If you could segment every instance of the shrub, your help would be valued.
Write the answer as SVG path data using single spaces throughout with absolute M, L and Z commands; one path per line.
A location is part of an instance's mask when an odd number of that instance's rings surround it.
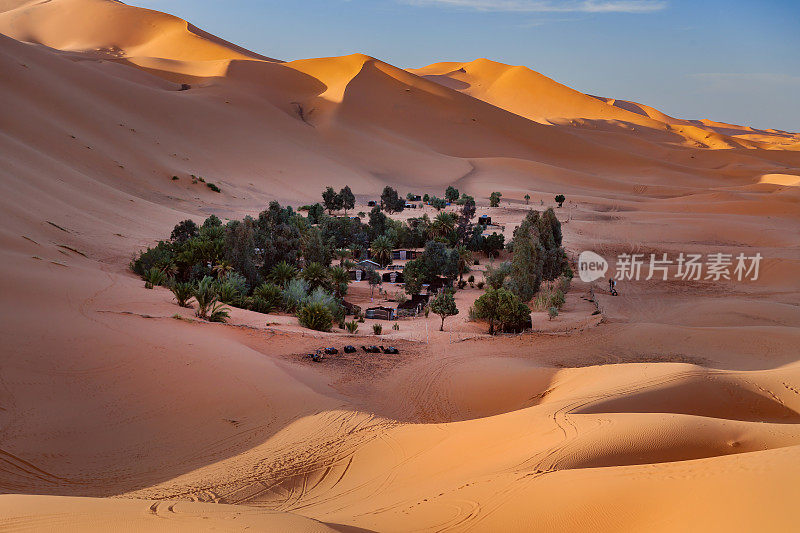
M 195 315 L 206 320 L 209 316 L 209 312 L 217 302 L 218 300 L 214 279 L 209 276 L 205 276 L 197 285 L 194 289 L 193 295 L 198 304 L 198 308 Z
M 565 298 L 564 294 L 560 289 L 556 289 L 550 298 L 550 306 L 555 307 L 560 309 L 565 303 Z
M 459 289 L 463 289 L 466 287 L 467 283 L 467 281 L 461 280 L 459 281 L 458 281 L 457 285 Z
M 471 287 L 474 287 L 475 283 L 475 277 L 474 275 L 470 275 L 467 280 L 468 282 Z
M 349 334 L 355 334 L 358 330 L 358 323 L 355 319 L 351 321 L 345 322 L 345 328 Z
M 254 304 L 252 310 L 264 313 L 269 313 L 281 307 L 283 303 L 283 294 L 279 286 L 265 282 L 258 286 L 254 291 L 253 296 Z
M 175 180 L 179 180 L 178 176 L 174 175 L 173 175 L 171 179 L 174 181 Z
M 481 297 L 476 300 L 471 316 L 475 318 L 488 321 L 490 334 L 494 334 L 498 328 L 500 331 L 521 330 L 526 324 L 530 316 L 530 309 L 515 295 L 510 291 L 504 288 L 495 289 L 489 288 Z
M 209 182 L 207 182 L 206 185 L 208 188 L 215 192 L 219 193 L 222 191 L 221 190 L 218 186 L 213 183 Z
M 208 321 L 212 322 L 216 322 L 225 323 L 229 317 L 229 309 L 223 306 L 222 302 L 216 302 L 210 309 L 208 317 Z
M 170 290 L 172 291 L 180 307 L 190 307 L 189 301 L 193 296 L 193 291 L 194 287 L 192 283 L 186 282 L 178 282 L 173 278 L 169 285 Z
M 399 323 L 395 322 L 392 327 L 393 330 L 398 331 L 399 331 L 400 327 L 399 328 Z
M 560 309 L 565 304 L 565 296 L 563 290 L 560 288 L 563 280 L 555 281 L 543 282 L 539 291 L 532 300 L 532 307 L 538 311 L 546 311 L 551 307 L 556 307 Z
M 564 275 L 562 275 L 559 279 L 559 286 L 561 291 L 566 294 L 568 292 L 569 292 L 570 287 L 572 278 Z
M 270 271 L 269 278 L 271 282 L 280 287 L 286 287 L 288 283 L 296 277 L 298 273 L 298 271 L 296 267 L 285 261 L 281 261 L 272 267 Z
M 511 263 L 505 262 L 496 267 L 491 266 L 487 268 L 484 274 L 484 279 L 490 288 L 497 289 L 502 287 L 506 279 L 509 275 L 511 271 Z
M 174 256 L 171 244 L 166 241 L 161 241 L 153 248 L 147 248 L 147 250 L 140 253 L 139 256 L 134 258 L 129 265 L 132 271 L 144 278 L 145 274 L 153 267 L 163 270 L 170 266 L 173 260 Z
M 382 333 L 382 325 L 380 324 L 373 324 L 372 328 L 375 335 L 381 335 Z
M 144 279 L 146 288 L 152 289 L 155 286 L 164 284 L 167 278 L 167 277 L 163 270 L 161 270 L 155 267 L 151 267 L 150 269 L 146 271 L 143 277 Z
M 283 301 L 286 310 L 290 312 L 296 311 L 301 305 L 308 295 L 309 287 L 309 283 L 302 279 L 292 279 L 283 291 Z
M 231 305 L 240 305 L 248 291 L 247 283 L 244 277 L 236 272 L 229 272 L 222 280 L 218 281 L 216 289 L 218 298 L 221 302 Z
M 329 331 L 332 326 L 334 318 L 332 314 L 326 305 L 320 302 L 312 302 L 302 306 L 298 314 L 298 318 L 301 325 L 309 329 L 320 331 Z
M 363 316 L 358 318 L 358 323 L 364 323 L 365 321 L 364 317 Z
M 550 319 L 551 320 L 557 316 L 558 316 L 559 312 L 559 311 L 558 307 L 553 306 L 548 309 L 549 320 Z
M 317 288 L 303 300 L 303 305 L 307 305 L 312 303 L 316 304 L 317 303 L 324 305 L 330 311 L 332 316 L 336 319 L 344 318 L 344 308 L 340 305 L 338 300 L 331 294 L 320 287 Z
M 477 281 L 476 287 L 479 289 L 483 289 L 485 285 L 485 282 L 483 281 L 479 281 L 478 283 Z
M 439 211 L 445 208 L 447 204 L 447 202 L 445 199 L 436 197 L 437 196 L 432 196 L 429 200 L 430 205 Z

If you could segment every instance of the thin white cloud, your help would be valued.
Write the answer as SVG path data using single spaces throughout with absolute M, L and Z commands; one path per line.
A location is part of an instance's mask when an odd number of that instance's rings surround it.
M 561 13 L 572 12 L 595 13 L 650 13 L 665 9 L 668 3 L 664 0 L 506 0 L 400 0 L 408 4 L 427 6 L 436 6 L 468 9 L 480 11 Z

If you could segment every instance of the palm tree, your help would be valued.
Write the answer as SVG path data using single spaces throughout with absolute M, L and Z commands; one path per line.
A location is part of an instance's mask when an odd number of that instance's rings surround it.
M 352 252 L 347 249 L 344 248 L 335 250 L 334 255 L 338 258 L 340 262 L 340 266 L 343 266 L 345 261 L 351 257 Z
M 218 279 L 223 279 L 229 272 L 233 271 L 233 266 L 225 260 L 221 260 L 218 264 L 214 265 L 212 269 L 216 274 Z
M 307 264 L 300 274 L 301 277 L 308 282 L 312 289 L 326 286 L 329 278 L 328 273 L 328 269 L 320 263 L 316 262 L 312 262 Z
M 463 281 L 463 274 L 470 271 L 470 266 L 473 261 L 473 253 L 466 246 L 462 245 L 457 247 L 458 257 L 458 261 L 459 281 Z
M 330 269 L 329 276 L 334 288 L 334 293 L 337 298 L 342 298 L 347 291 L 347 287 L 351 280 L 350 279 L 348 271 L 341 266 L 337 266 Z
M 383 267 L 391 262 L 393 246 L 391 240 L 386 235 L 381 235 L 374 240 L 371 245 L 371 252 L 374 259 Z
M 271 268 L 269 278 L 274 284 L 280 287 L 284 287 L 293 279 L 297 276 L 298 272 L 297 268 L 285 261 L 282 261 Z
M 435 238 L 439 237 L 446 238 L 455 230 L 455 222 L 453 216 L 449 213 L 442 212 L 436 215 L 436 216 L 430 225 L 429 230 L 431 237 Z
M 213 279 L 209 276 L 205 276 L 197 285 L 194 289 L 193 295 L 198 304 L 198 308 L 195 313 L 197 317 L 204 319 L 209 319 L 209 312 L 212 311 L 215 305 L 218 301 L 218 297 L 215 285 Z

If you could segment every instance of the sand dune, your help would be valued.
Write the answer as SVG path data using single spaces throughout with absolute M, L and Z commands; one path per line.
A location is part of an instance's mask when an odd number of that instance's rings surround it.
M 227 43 L 178 18 L 106 0 L 0 1 L 0 72 L 4 111 L 0 115 L 0 291 L 6 312 L 0 328 L 0 529 L 126 530 L 450 531 L 791 530 L 800 452 L 800 301 L 796 281 L 800 272 L 800 135 L 709 121 L 673 118 L 647 105 L 583 94 L 535 72 L 482 59 L 404 70 L 364 54 L 281 62 Z M 292 317 L 233 309 L 229 326 L 198 321 L 163 288 L 147 291 L 127 267 L 133 253 L 163 236 L 180 220 L 255 215 L 273 198 L 296 205 L 317 200 L 322 187 L 348 184 L 359 196 L 358 211 L 386 185 L 439 195 L 449 183 L 478 198 L 479 209 L 504 225 L 507 237 L 531 207 L 551 205 L 556 192 L 568 195 L 560 215 L 569 254 L 591 249 L 610 258 L 620 253 L 762 253 L 762 275 L 756 282 L 623 281 L 619 297 L 608 296 L 601 283 L 576 282 L 557 321 L 535 312 L 533 333 L 492 338 L 462 310 L 445 333 L 410 320 L 383 338 L 404 348 L 402 358 L 345 359 L 314 366 L 300 355 L 323 344 L 344 344 L 342 335 L 304 331 Z M 192 173 L 221 186 L 221 194 L 191 181 Z M 487 195 L 502 190 L 502 207 L 488 208 Z

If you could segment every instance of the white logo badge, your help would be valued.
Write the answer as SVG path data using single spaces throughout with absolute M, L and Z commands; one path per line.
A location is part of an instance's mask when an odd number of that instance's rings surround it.
M 591 282 L 604 277 L 605 274 L 608 269 L 608 263 L 603 257 L 591 251 L 582 251 L 579 256 L 578 263 L 579 276 L 582 281 L 587 282 Z

